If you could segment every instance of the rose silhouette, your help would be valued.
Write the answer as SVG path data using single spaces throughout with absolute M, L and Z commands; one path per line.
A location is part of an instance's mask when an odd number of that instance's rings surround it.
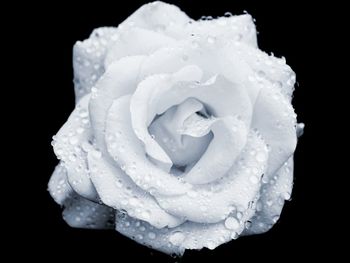
M 49 181 L 49 191 L 56 202 L 64 207 L 63 217 L 70 226 L 85 228 L 112 228 L 138 242 L 163 252 L 181 254 L 187 249 L 214 248 L 239 236 L 265 232 L 277 221 L 285 200 L 290 199 L 293 177 L 293 155 L 297 141 L 297 123 L 291 100 L 296 76 L 283 59 L 270 56 L 258 49 L 255 26 L 250 15 L 226 16 L 215 19 L 192 20 L 175 6 L 159 2 L 155 2 L 143 6 L 116 28 L 107 27 L 94 30 L 89 39 L 75 44 L 73 58 L 75 91 L 77 104 L 68 120 L 53 139 L 54 150 L 60 162 Z

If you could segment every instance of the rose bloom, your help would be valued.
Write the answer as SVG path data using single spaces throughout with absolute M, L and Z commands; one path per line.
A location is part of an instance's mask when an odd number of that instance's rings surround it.
M 239 236 L 266 232 L 278 219 L 285 200 L 290 199 L 293 177 L 293 155 L 302 125 L 298 126 L 291 101 L 296 76 L 283 58 L 277 58 L 258 49 L 255 25 L 250 15 L 226 16 L 215 19 L 192 20 L 175 6 L 159 2 L 155 2 L 143 6 L 117 27 L 105 27 L 94 30 L 89 39 L 75 43 L 73 54 L 74 80 L 77 105 L 68 120 L 53 139 L 54 150 L 60 162 L 49 181 L 49 191 L 56 202 L 64 207 L 63 218 L 70 226 L 95 229 L 112 228 L 137 242 L 163 252 L 181 254 L 187 249 L 214 248 Z

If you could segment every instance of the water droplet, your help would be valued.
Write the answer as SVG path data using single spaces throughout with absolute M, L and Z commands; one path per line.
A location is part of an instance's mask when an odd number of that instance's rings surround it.
M 215 241 L 209 240 L 207 244 L 207 247 L 212 250 L 215 249 L 216 245 L 216 243 L 214 242 Z
M 252 223 L 251 221 L 246 221 L 245 224 L 245 228 L 248 229 L 251 227 Z
M 216 39 L 214 37 L 210 36 L 208 36 L 207 41 L 210 45 L 211 44 L 215 43 Z
M 182 232 L 178 231 L 177 232 L 173 232 L 169 238 L 169 242 L 173 245 L 175 246 L 179 245 L 184 241 L 185 237 L 185 236 Z
M 236 215 L 238 219 L 240 219 L 244 216 L 243 215 L 241 212 L 237 212 L 237 215 Z
M 137 239 L 142 240 L 143 238 L 144 237 L 140 234 L 139 233 L 136 237 Z
M 257 211 L 261 211 L 262 209 L 262 204 L 259 200 L 256 205 L 256 209 Z
M 277 214 L 276 216 L 274 216 L 272 220 L 273 220 L 274 224 L 275 223 L 278 221 L 279 217 Z
M 232 232 L 231 237 L 232 239 L 236 240 L 238 237 L 239 236 L 238 233 L 234 232 Z
M 83 118 L 84 118 L 88 116 L 88 114 L 87 110 L 83 109 L 82 108 L 79 112 L 79 116 Z
M 139 229 L 141 230 L 139 231 L 145 231 L 146 228 L 143 226 L 142 225 Z
M 142 214 L 141 214 L 144 220 L 148 220 L 151 216 L 149 211 L 145 210 L 147 211 L 143 211 Z
M 129 199 L 129 204 L 133 206 L 137 206 L 139 204 L 139 200 L 135 197 L 133 197 Z
M 254 76 L 250 75 L 249 74 L 248 79 L 250 82 L 255 82 L 256 78 Z
M 200 208 L 200 210 L 204 212 L 207 211 L 207 207 L 203 205 L 201 205 Z
M 70 160 L 68 161 L 75 162 L 77 158 L 76 154 L 71 154 L 68 159 Z
M 224 17 L 229 17 L 233 16 L 231 12 L 225 12 Z
M 81 220 L 81 219 L 78 215 L 76 218 L 75 216 L 75 221 L 80 222 Z
M 282 197 L 286 200 L 290 200 L 291 196 L 292 195 L 288 192 L 286 192 L 282 194 Z
M 233 217 L 228 217 L 225 221 L 224 223 L 226 228 L 231 230 L 235 230 L 239 228 L 239 223 L 237 219 Z
M 261 79 L 265 77 L 266 73 L 264 71 L 260 70 L 257 72 L 257 76 Z
M 149 231 L 148 236 L 150 239 L 155 239 L 156 238 L 156 234 L 152 232 L 150 232 Z
M 273 202 L 270 198 L 269 200 L 266 201 L 267 206 L 272 206 Z
M 255 157 L 258 162 L 263 162 L 265 160 L 265 156 L 262 152 L 258 152 Z
M 251 183 L 256 184 L 259 182 L 259 178 L 257 176 L 253 175 L 254 176 L 250 176 L 249 179 Z
M 192 48 L 196 49 L 197 47 L 198 49 L 199 45 L 197 41 L 192 41 L 191 46 L 192 44 Z
M 79 128 L 78 127 L 76 131 L 78 134 L 82 134 L 84 132 L 84 128 L 80 127 Z
M 101 152 L 96 150 L 97 151 L 92 151 L 92 154 L 94 158 L 98 159 L 102 157 L 102 153 Z
M 198 196 L 198 193 L 192 190 L 191 190 L 187 192 L 188 196 L 192 198 L 194 198 Z

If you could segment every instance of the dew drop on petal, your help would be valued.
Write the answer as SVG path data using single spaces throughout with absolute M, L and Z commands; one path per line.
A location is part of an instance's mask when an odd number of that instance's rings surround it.
M 102 157 L 102 153 L 99 151 L 93 151 L 92 153 L 93 157 L 98 159 Z
M 259 178 L 257 176 L 253 175 L 254 176 L 250 176 L 249 179 L 252 184 L 257 184 L 259 182 Z
M 272 200 L 267 200 L 266 202 L 267 206 L 272 206 L 273 202 Z
M 156 234 L 152 232 L 150 232 L 149 231 L 148 236 L 150 239 L 155 239 L 156 238 Z
M 173 233 L 172 233 L 170 237 L 169 236 L 169 241 L 171 244 L 176 246 L 181 244 L 184 241 L 185 237 L 185 236 L 182 232 L 178 231 Z
M 214 242 L 215 241 L 209 240 L 207 244 L 207 247 L 212 250 L 215 249 L 216 245 L 216 243 Z
M 265 157 L 263 153 L 259 152 L 260 153 L 257 153 L 255 157 L 258 162 L 263 162 L 265 159 Z
M 231 230 L 235 230 L 239 228 L 239 223 L 237 219 L 233 217 L 228 217 L 225 221 L 224 223 L 226 228 Z
M 148 220 L 150 217 L 151 216 L 149 211 L 143 211 L 142 214 L 143 219 Z
M 207 40 L 209 44 L 211 44 L 215 43 L 215 38 L 211 36 L 208 36 Z
M 231 238 L 235 240 L 238 238 L 238 233 L 234 232 L 231 234 Z

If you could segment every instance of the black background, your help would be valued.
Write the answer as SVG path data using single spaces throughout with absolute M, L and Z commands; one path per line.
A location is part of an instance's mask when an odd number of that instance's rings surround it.
M 38 61 L 34 67 L 38 70 L 40 63 L 40 77 L 36 83 L 40 99 L 34 102 L 38 107 L 37 120 L 39 124 L 34 130 L 44 134 L 38 139 L 43 146 L 35 157 L 37 169 L 31 177 L 30 203 L 23 208 L 28 208 L 31 233 L 19 239 L 27 253 L 37 258 L 50 254 L 54 259 L 88 261 L 96 258 L 101 262 L 108 259 L 114 262 L 125 262 L 124 258 L 129 257 L 128 261 L 161 262 L 200 262 L 204 260 L 220 262 L 227 260 L 259 259 L 260 260 L 283 261 L 287 258 L 299 260 L 321 256 L 329 252 L 326 237 L 331 230 L 323 226 L 327 223 L 329 214 L 325 203 L 319 204 L 318 197 L 323 195 L 317 182 L 322 180 L 322 173 L 316 171 L 317 161 L 316 157 L 321 151 L 316 125 L 319 111 L 319 96 L 324 92 L 326 84 L 321 85 L 315 81 L 322 73 L 315 66 L 323 63 L 319 58 L 325 27 L 323 23 L 325 15 L 333 12 L 330 6 L 309 6 L 301 2 L 289 1 L 264 2 L 260 1 L 165 1 L 177 5 L 191 17 L 197 19 L 203 15 L 220 16 L 229 11 L 235 14 L 242 14 L 244 9 L 256 19 L 259 47 L 268 53 L 272 52 L 277 56 L 285 56 L 287 61 L 296 73 L 298 85 L 294 94 L 293 104 L 298 115 L 298 121 L 306 124 L 305 133 L 299 141 L 295 156 L 295 183 L 291 201 L 285 205 L 280 219 L 267 234 L 245 237 L 220 246 L 214 250 L 187 251 L 182 258 L 174 258 L 142 246 L 114 231 L 88 230 L 74 229 L 65 224 L 61 216 L 61 209 L 51 198 L 46 190 L 48 181 L 57 161 L 50 144 L 52 137 L 66 121 L 74 106 L 74 100 L 72 62 L 72 47 L 76 41 L 86 39 L 94 28 L 102 26 L 116 26 L 146 1 L 129 1 L 123 3 L 98 1 L 92 4 L 72 5 L 59 3 L 42 5 L 34 12 L 29 12 L 30 20 L 37 23 L 31 34 L 39 50 L 33 51 Z M 318 221 L 320 211 L 323 217 Z

